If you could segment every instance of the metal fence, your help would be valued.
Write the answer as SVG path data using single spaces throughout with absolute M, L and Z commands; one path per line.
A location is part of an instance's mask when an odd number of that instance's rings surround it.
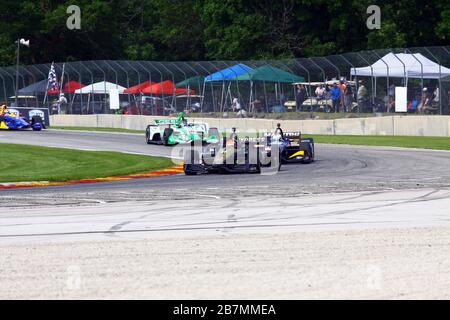
M 110 113 L 145 114 L 165 114 L 186 110 L 193 112 L 215 112 L 220 114 L 236 112 L 240 115 L 270 112 L 335 112 L 372 113 L 393 112 L 395 103 L 395 86 L 407 86 L 408 113 L 441 114 L 450 114 L 450 77 L 446 76 L 450 63 L 450 46 L 372 50 L 320 57 L 278 60 L 169 62 L 155 61 L 113 61 L 109 60 L 55 63 L 54 66 L 59 79 L 64 72 L 64 83 L 76 81 L 89 87 L 98 82 L 107 82 L 127 88 L 145 82 L 158 83 L 168 80 L 185 90 L 185 95 L 173 90 L 128 93 L 120 96 L 120 110 L 110 110 L 107 86 L 104 91 L 93 94 L 66 92 L 66 101 L 60 99 L 58 95 L 46 94 L 48 74 L 51 64 L 18 66 L 18 106 L 32 107 L 46 105 L 55 113 L 80 114 Z M 0 68 L 0 99 L 9 105 L 15 105 L 16 66 Z M 410 61 L 406 61 L 405 56 L 417 60 L 416 67 L 420 72 L 412 76 L 409 69 Z M 341 97 L 333 99 L 333 89 L 335 85 L 342 90 Z M 402 70 L 392 66 L 390 61 L 386 61 L 388 56 L 397 60 Z M 361 76 L 356 70 L 366 66 L 371 73 Z M 254 72 L 254 78 L 242 73 L 250 70 L 265 70 L 259 74 Z M 219 76 L 211 81 L 207 77 L 214 73 Z M 236 65 L 249 67 L 241 72 Z M 378 67 L 373 67 L 378 61 Z

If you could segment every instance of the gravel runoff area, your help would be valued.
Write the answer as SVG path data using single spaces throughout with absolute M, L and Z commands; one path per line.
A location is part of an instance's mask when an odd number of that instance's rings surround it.
M 450 299 L 450 231 L 446 228 L 366 229 L 365 230 L 274 234 L 248 234 L 195 237 L 176 237 L 145 240 L 117 240 L 86 242 L 69 242 L 0 246 L 2 259 L 0 299 L 95 299 L 102 298 L 123 299 L 306 299 L 362 299 L 366 298 L 385 299 Z

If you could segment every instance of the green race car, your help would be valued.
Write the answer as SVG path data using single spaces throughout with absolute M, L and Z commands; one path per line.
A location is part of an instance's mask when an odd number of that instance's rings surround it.
M 146 131 L 146 140 L 147 144 L 161 144 L 166 146 L 179 144 L 180 143 L 188 143 L 200 140 L 206 144 L 219 142 L 219 132 L 217 128 L 210 128 L 207 123 L 196 123 L 187 121 L 181 112 L 177 119 L 171 119 L 155 120 L 155 124 L 147 126 Z

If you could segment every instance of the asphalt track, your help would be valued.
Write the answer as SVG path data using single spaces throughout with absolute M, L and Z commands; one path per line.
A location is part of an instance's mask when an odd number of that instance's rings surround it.
M 394 148 L 328 145 L 316 145 L 317 161 L 311 164 L 298 165 L 294 164 L 284 165 L 279 173 L 274 175 L 247 174 L 233 175 L 205 175 L 189 176 L 181 175 L 124 181 L 0 191 L 0 199 L 5 207 L 23 212 L 32 211 L 41 206 L 45 211 L 58 213 L 64 205 L 70 207 L 67 213 L 90 213 L 95 221 L 99 212 L 117 212 L 111 221 L 103 221 L 99 226 L 89 223 L 87 228 L 77 229 L 78 224 L 60 231 L 54 228 L 47 232 L 29 230 L 28 234 L 58 235 L 73 234 L 102 234 L 117 229 L 115 225 L 121 225 L 120 232 L 144 232 L 148 230 L 195 230 L 203 232 L 229 227 L 233 230 L 249 229 L 275 229 L 279 226 L 292 230 L 307 230 L 306 226 L 327 228 L 331 225 L 339 228 L 360 225 L 366 227 L 384 221 L 390 225 L 396 220 L 386 216 L 386 208 L 408 207 L 412 203 L 422 202 L 429 206 L 449 199 L 450 177 L 450 152 Z M 164 156 L 170 156 L 172 148 L 145 144 L 143 135 L 129 134 L 50 130 L 36 133 L 28 132 L 10 132 L 0 133 L 0 140 L 12 143 L 93 150 L 105 150 Z M 435 214 L 424 217 L 417 213 L 415 224 L 405 218 L 409 225 L 422 226 L 424 220 L 429 224 L 444 223 L 437 217 L 446 212 L 432 210 Z M 380 213 L 367 220 L 358 218 L 363 210 L 380 210 Z M 0 239 L 16 235 L 20 238 L 22 230 L 3 229 Z M 160 212 L 172 212 L 171 223 L 159 223 Z M 130 222 L 143 213 L 151 218 L 151 228 L 139 217 L 137 225 Z M 351 220 L 340 219 L 343 214 L 347 218 L 352 211 L 357 213 Z M 315 214 L 297 214 L 306 208 Z M 124 211 L 129 213 L 132 207 L 135 212 L 125 219 Z M 202 216 L 199 222 L 191 221 L 192 216 Z M 244 215 L 240 221 L 236 215 L 236 211 Z M 43 230 L 42 226 L 35 225 L 36 229 Z M 236 222 L 249 221 L 241 225 Z
M 246 281 L 228 278 L 230 270 L 221 273 L 221 260 L 214 259 L 217 247 L 204 248 L 200 256 L 184 256 L 184 243 L 192 241 L 203 244 L 203 240 L 230 250 L 221 254 L 235 260 L 237 247 L 247 250 L 253 240 L 264 246 L 252 249 L 260 254 L 261 264 L 274 269 L 272 264 L 301 259 L 304 266 L 315 267 L 329 258 L 311 260 L 297 253 L 310 249 L 303 246 L 289 249 L 285 244 L 297 241 L 318 247 L 320 254 L 335 256 L 336 250 L 330 252 L 324 241 L 343 242 L 354 232 L 362 232 L 355 239 L 369 243 L 368 237 L 377 244 L 363 249 L 381 256 L 399 239 L 391 234 L 401 235 L 403 246 L 414 244 L 411 250 L 422 255 L 409 254 L 410 261 L 401 262 L 413 266 L 430 253 L 421 251 L 424 247 L 414 242 L 420 238 L 440 242 L 441 229 L 450 226 L 450 152 L 395 148 L 333 145 L 316 145 L 317 162 L 306 165 L 284 165 L 278 174 L 174 176 L 67 186 L 10 190 L 0 190 L 2 209 L 0 216 L 0 246 L 9 257 L 11 270 L 25 262 L 15 258 L 31 245 L 53 252 L 56 246 L 61 248 L 88 246 L 78 256 L 77 265 L 84 265 L 81 258 L 103 246 L 102 252 L 107 252 L 117 242 L 112 259 L 120 264 L 125 253 L 117 248 L 131 240 L 137 248 L 147 248 L 149 242 L 162 244 L 160 250 L 142 254 L 152 261 L 155 254 L 164 255 L 164 248 L 177 255 L 178 263 L 188 264 L 207 253 L 216 280 L 229 282 L 215 289 L 213 296 L 206 282 L 188 297 L 199 298 L 248 298 L 261 278 Z M 311 295 L 308 285 L 300 289 L 304 296 L 319 297 L 375 297 L 398 298 L 406 291 L 406 296 L 415 298 L 450 296 L 449 288 L 437 291 L 424 285 L 431 273 L 439 280 L 449 279 L 448 257 L 441 252 L 448 250 L 447 246 L 435 252 L 432 261 L 440 268 L 421 272 L 423 283 L 413 276 L 417 270 L 411 267 L 398 276 L 399 265 L 392 264 L 382 265 L 383 272 L 394 279 L 383 287 L 384 296 L 377 290 L 366 293 L 367 284 L 349 291 L 347 282 L 330 291 L 328 283 L 336 280 L 335 270 L 317 284 L 322 290 Z M 0 142 L 95 150 L 105 150 L 163 156 L 170 156 L 172 148 L 146 145 L 143 135 L 49 130 L 41 132 L 0 132 Z M 34 289 L 56 285 L 48 279 L 26 281 L 21 288 L 11 289 L 18 284 L 9 277 L 5 281 L 11 285 L 0 291 L 2 297 L 157 297 L 182 298 L 187 297 L 176 289 L 179 285 L 193 285 L 190 279 L 198 273 L 195 268 L 189 271 L 183 270 L 183 278 L 177 283 L 170 282 L 176 275 L 160 271 L 162 276 L 154 280 L 166 284 L 155 291 L 137 289 L 123 292 L 110 288 L 106 292 L 96 288 L 61 293 L 61 288 L 43 294 Z M 300 293 L 288 285 L 290 279 L 285 279 L 286 295 L 276 293 L 272 285 L 258 291 L 262 298 L 295 298 Z M 292 270 L 284 274 L 259 266 L 266 277 L 291 276 Z M 238 297 L 231 294 L 240 282 L 244 287 Z M 286 250 L 286 256 L 274 258 L 273 250 Z M 41 254 L 26 262 L 37 267 Z M 140 283 L 127 274 L 123 283 Z M 402 286 L 399 281 L 405 277 L 414 281 Z M 382 240 L 386 233 L 394 240 L 387 244 Z M 424 290 L 410 291 L 412 283 Z M 137 272 L 142 266 L 137 263 L 131 271 Z M 328 262 L 334 265 L 344 254 Z M 424 231 L 417 232 L 416 228 L 428 228 Z M 103 281 L 110 279 L 96 274 Z M 280 247 L 280 239 L 287 241 Z M 353 250 L 349 242 L 346 250 Z M 350 261 L 361 261 L 359 256 Z

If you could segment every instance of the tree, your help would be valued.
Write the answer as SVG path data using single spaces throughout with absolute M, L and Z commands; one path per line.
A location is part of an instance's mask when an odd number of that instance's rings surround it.
M 65 9 L 74 2 L 67 0 L 1 0 L 0 21 L 0 64 L 13 65 L 15 60 L 15 40 L 20 37 L 30 39 L 32 46 L 21 51 L 21 62 L 26 64 L 73 60 L 111 59 L 176 60 L 230 59 L 235 60 L 284 58 L 325 55 L 376 48 L 418 46 L 444 45 L 448 43 L 450 32 L 450 9 L 445 1 L 437 0 L 422 1 L 416 0 L 378 1 L 382 14 L 380 30 L 369 30 L 366 26 L 367 15 L 366 9 L 374 1 L 366 0 L 329 1 L 325 0 L 140 0 L 77 0 L 81 10 L 81 30 L 70 30 L 65 26 L 68 15 Z

